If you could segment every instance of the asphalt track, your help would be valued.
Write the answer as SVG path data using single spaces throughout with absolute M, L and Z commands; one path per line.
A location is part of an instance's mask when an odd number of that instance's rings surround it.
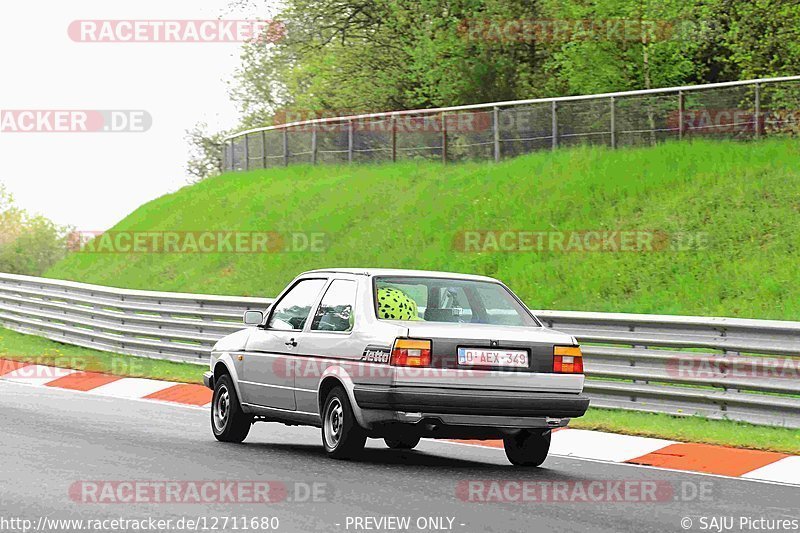
M 206 409 L 81 394 L 63 390 L 0 381 L 3 459 L 0 477 L 0 531 L 21 531 L 19 523 L 7 522 L 14 517 L 31 520 L 35 528 L 41 518 L 87 520 L 205 518 L 205 528 L 215 524 L 220 531 L 223 517 L 278 517 L 278 531 L 444 531 L 467 532 L 595 531 L 622 532 L 717 531 L 716 524 L 733 523 L 732 531 L 755 531 L 753 520 L 760 521 L 762 531 L 774 520 L 790 520 L 774 531 L 797 531 L 791 521 L 800 519 L 800 488 L 779 484 L 553 456 L 538 470 L 517 469 L 508 464 L 502 450 L 425 440 L 413 452 L 389 451 L 381 441 L 370 440 L 361 461 L 338 462 L 324 457 L 318 429 L 257 423 L 244 445 L 221 444 L 212 438 Z M 287 500 L 269 503 L 86 503 L 69 491 L 80 480 L 109 481 L 229 480 L 234 481 L 269 480 L 283 483 L 290 489 Z M 496 481 L 504 487 L 507 481 L 560 482 L 585 486 L 594 481 L 633 484 L 646 480 L 674 488 L 674 494 L 655 502 L 627 501 L 471 501 L 458 489 L 470 480 Z M 294 492 L 317 482 L 318 502 L 298 501 Z M 411 526 L 406 529 L 364 520 L 410 516 Z M 421 523 L 429 517 L 445 517 L 442 526 Z M 266 531 L 265 529 L 226 527 L 228 531 Z M 75 524 L 47 531 L 76 531 Z

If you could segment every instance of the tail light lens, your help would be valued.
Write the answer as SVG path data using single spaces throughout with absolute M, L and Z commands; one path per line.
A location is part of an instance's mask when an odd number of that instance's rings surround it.
M 569 373 L 582 374 L 584 371 L 582 353 L 579 346 L 554 346 L 553 369 L 553 373 Z
M 430 366 L 431 360 L 431 340 L 403 339 L 398 338 L 395 342 L 392 351 L 390 363 L 393 366 L 422 367 L 426 367 Z

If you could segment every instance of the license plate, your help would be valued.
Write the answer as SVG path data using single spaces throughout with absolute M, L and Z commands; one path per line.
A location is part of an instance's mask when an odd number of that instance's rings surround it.
M 464 366 L 506 367 L 519 368 L 527 368 L 529 365 L 527 352 L 519 350 L 486 349 L 478 348 L 458 348 L 458 364 Z

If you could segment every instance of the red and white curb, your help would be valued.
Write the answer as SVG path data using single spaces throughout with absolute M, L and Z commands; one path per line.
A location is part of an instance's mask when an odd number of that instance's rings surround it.
M 80 371 L 0 359 L 0 379 L 29 385 L 50 387 L 87 392 L 102 396 L 133 399 L 143 399 L 197 406 L 210 406 L 212 391 L 201 385 L 140 378 L 121 377 L 101 373 Z
M 550 451 L 552 455 L 608 462 L 650 466 L 664 469 L 693 472 L 796 485 L 800 485 L 800 456 L 695 443 L 683 443 L 669 440 L 616 434 L 594 431 L 564 428 L 553 431 Z M 199 407 L 209 407 L 213 393 L 205 386 L 149 379 L 121 377 L 100 373 L 79 371 L 0 359 L 0 379 L 29 385 L 74 390 L 107 397 L 147 400 Z M 502 441 L 461 441 L 454 442 L 502 449 Z

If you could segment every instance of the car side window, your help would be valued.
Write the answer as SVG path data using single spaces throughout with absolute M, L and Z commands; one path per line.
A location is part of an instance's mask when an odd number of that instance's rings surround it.
M 348 332 L 352 330 L 354 322 L 354 310 L 356 291 L 356 282 L 349 280 L 336 279 L 332 282 L 321 301 L 315 313 L 310 330 L 322 331 Z
M 267 328 L 281 330 L 302 330 L 314 303 L 320 292 L 326 283 L 326 279 L 307 279 L 299 282 L 277 302 L 271 312 Z

